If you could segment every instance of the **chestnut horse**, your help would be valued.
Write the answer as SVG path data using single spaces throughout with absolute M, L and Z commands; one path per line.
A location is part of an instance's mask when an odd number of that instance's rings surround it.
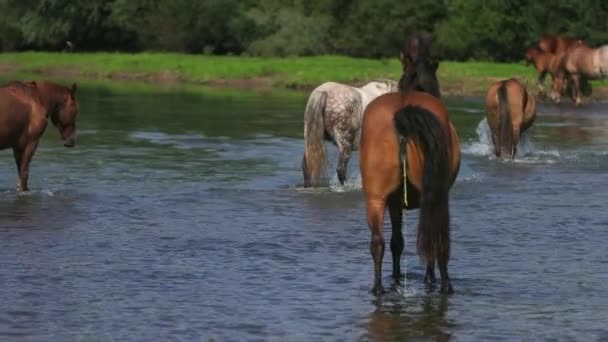
M 382 95 L 370 103 L 365 111 L 362 128 L 360 159 L 360 168 L 367 209 L 367 221 L 371 233 L 370 250 L 374 265 L 374 285 L 371 292 L 380 295 L 383 291 L 381 276 L 382 262 L 385 246 L 383 231 L 385 210 L 388 205 L 392 228 L 391 248 L 393 264 L 393 276 L 398 282 L 401 277 L 400 260 L 404 245 L 402 230 L 403 209 L 420 209 L 417 245 L 418 252 L 427 262 L 425 282 L 435 283 L 435 262 L 437 260 L 441 276 L 441 293 L 452 293 L 453 289 L 448 274 L 448 261 L 450 253 L 449 210 L 448 192 L 456 177 L 460 166 L 460 148 L 457 133 L 450 121 L 445 104 L 439 98 L 428 93 L 428 89 L 419 80 L 435 80 L 434 88 L 439 89 L 435 74 L 436 66 L 425 56 L 415 63 L 422 63 L 414 67 L 418 76 L 409 79 L 415 89 L 422 88 L 427 92 L 413 91 L 404 91 Z
M 538 42 L 538 46 L 541 51 L 554 54 L 564 53 L 569 47 L 580 41 L 578 38 L 572 37 L 563 36 L 555 35 L 543 35 Z
M 69 147 L 75 146 L 76 130 L 76 116 L 79 109 L 79 105 L 75 98 L 76 84 L 69 88 L 53 83 L 44 81 L 24 82 L 14 81 L 0 87 L 0 149 L 12 148 L 19 176 L 17 184 L 17 191 L 28 191 L 28 185 L 29 165 L 38 145 L 39 141 L 47 126 L 49 117 L 58 130 L 64 142 L 64 146 Z
M 608 79 L 608 44 L 597 48 L 592 48 L 581 42 L 570 47 L 567 51 L 566 51 L 558 69 L 553 85 L 553 90 L 551 96 L 555 102 L 559 102 L 562 90 L 566 81 L 572 81 L 573 87 L 573 96 L 578 107 L 582 103 L 581 94 L 581 87 L 587 80 Z
M 507 156 L 514 158 L 516 152 L 516 148 L 522 133 L 532 125 L 536 117 L 536 104 L 535 99 L 527 90 L 523 83 L 513 77 L 511 79 L 500 81 L 493 84 L 489 89 L 486 98 L 486 113 L 487 121 L 492 133 L 492 139 L 495 149 L 496 157 Z
M 397 91 L 397 82 L 390 80 L 370 82 L 362 87 L 356 87 L 334 82 L 326 82 L 314 89 L 308 100 L 304 116 L 304 139 L 305 149 L 302 161 L 302 168 L 305 187 L 316 185 L 325 173 L 326 159 L 324 140 L 328 140 L 337 146 L 339 153 L 338 165 L 336 170 L 339 182 L 343 185 L 346 179 L 347 167 L 353 150 L 358 150 L 360 142 L 360 130 L 363 113 L 369 102 L 378 96 L 388 92 Z
M 540 49 L 536 47 L 530 47 L 526 52 L 525 58 L 526 60 L 526 65 L 532 63 L 535 67 L 537 71 L 538 75 L 537 83 L 540 91 L 544 93 L 544 81 L 548 73 L 553 80 L 563 53 L 556 54 L 548 52 L 545 52 Z

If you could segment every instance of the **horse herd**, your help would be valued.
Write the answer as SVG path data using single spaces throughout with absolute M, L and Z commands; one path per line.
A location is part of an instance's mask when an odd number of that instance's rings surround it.
M 337 174 L 340 183 L 345 183 L 348 163 L 353 151 L 360 150 L 360 170 L 367 211 L 367 221 L 371 234 L 370 249 L 374 266 L 374 285 L 371 292 L 378 294 L 383 292 L 381 275 L 385 244 L 383 235 L 384 215 L 388 207 L 392 229 L 390 244 L 393 263 L 392 275 L 398 282 L 402 277 L 400 262 L 404 246 L 402 223 L 404 209 L 420 209 L 417 242 L 418 253 L 427 262 L 425 282 L 435 284 L 435 265 L 439 268 L 442 293 L 453 293 L 448 272 L 450 245 L 449 191 L 458 175 L 460 165 L 460 144 L 456 130 L 450 120 L 445 103 L 441 99 L 437 77 L 438 62 L 430 56 L 430 40 L 427 34 L 413 33 L 408 37 L 400 55 L 403 72 L 400 81 L 382 80 L 357 88 L 333 82 L 324 83 L 312 92 L 306 106 L 304 132 L 305 145 L 302 168 L 305 187 L 316 186 L 324 179 L 326 163 L 324 140 L 330 140 L 338 147 L 339 155 Z M 74 147 L 76 139 L 76 122 L 79 106 L 75 96 L 76 84 L 69 87 L 46 81 L 13 81 L 0 87 L 0 149 L 12 148 L 18 172 L 17 191 L 28 191 L 29 166 L 49 119 L 58 130 L 66 147 Z M 528 51 L 525 58 L 534 63 L 539 73 L 539 83 L 541 87 L 547 72 L 554 77 L 554 94 L 560 95 L 565 82 L 573 82 L 576 103 L 580 105 L 580 84 L 586 80 L 608 76 L 608 46 L 592 49 L 581 41 L 562 38 L 550 39 L 543 37 L 537 47 Z M 486 114 L 497 156 L 514 158 L 520 134 L 533 123 L 536 113 L 535 99 L 518 79 L 512 78 L 495 83 L 490 87 L 486 99 Z
M 440 293 L 453 293 L 447 266 L 450 257 L 449 191 L 457 176 L 460 164 L 460 148 L 458 136 L 441 98 L 436 72 L 439 63 L 430 57 L 430 36 L 415 32 L 408 37 L 400 55 L 403 73 L 399 83 L 385 80 L 371 82 L 360 89 L 332 82 L 325 83 L 313 90 L 306 106 L 304 118 L 304 150 L 302 168 L 305 187 L 318 186 L 325 178 L 326 158 L 323 140 L 332 141 L 338 147 L 339 157 L 337 171 L 338 179 L 341 184 L 345 183 L 347 165 L 353 150 L 360 149 L 360 169 L 363 191 L 365 196 L 368 225 L 371 233 L 370 250 L 374 265 L 374 285 L 371 292 L 378 294 L 383 292 L 381 276 L 385 243 L 383 235 L 384 216 L 387 207 L 392 228 L 390 244 L 393 263 L 393 277 L 398 283 L 401 277 L 400 260 L 404 245 L 402 223 L 404 209 L 420 209 L 417 236 L 417 252 L 427 263 L 424 282 L 435 284 L 435 264 L 439 269 L 441 280 Z M 581 86 L 589 80 L 608 77 L 608 45 L 594 49 L 577 39 L 555 36 L 542 36 L 537 46 L 526 51 L 526 60 L 536 65 L 540 90 L 548 72 L 554 79 L 552 98 L 558 102 L 566 83 L 571 84 L 573 97 L 577 105 L 581 104 Z M 497 157 L 514 158 L 521 134 L 532 125 L 536 117 L 536 99 L 518 78 L 510 78 L 490 85 L 485 101 L 486 117 Z
M 577 106 L 582 105 L 582 93 L 589 94 L 591 90 L 588 81 L 608 78 L 608 45 L 604 45 L 594 48 L 582 40 L 577 38 L 551 35 L 545 35 L 540 38 L 538 45 L 530 48 L 526 51 L 525 58 L 528 64 L 533 63 L 538 73 L 538 83 L 540 90 L 544 93 L 544 80 L 547 74 L 551 75 L 553 81 L 551 97 L 555 102 L 559 102 L 567 84 L 571 87 L 571 97 Z

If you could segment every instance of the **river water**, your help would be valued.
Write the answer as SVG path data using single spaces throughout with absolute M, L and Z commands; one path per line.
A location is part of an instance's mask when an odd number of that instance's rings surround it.
M 330 147 L 331 185 L 315 190 L 301 189 L 302 119 L 307 93 L 262 93 L 221 90 L 164 89 L 148 90 L 84 85 L 79 88 L 79 140 L 76 149 L 64 149 L 54 128 L 49 126 L 32 164 L 29 194 L 15 193 L 16 175 L 10 150 L 0 152 L 0 340 L 30 341 L 270 340 L 275 341 L 352 340 L 374 341 L 413 340 L 572 340 L 591 341 L 608 340 L 608 172 L 608 103 L 596 102 L 579 109 L 569 104 L 541 104 L 537 121 L 522 143 L 515 162 L 499 162 L 490 155 L 481 98 L 447 98 L 448 106 L 464 147 L 461 172 L 451 192 L 452 250 L 450 269 L 456 294 L 444 297 L 423 286 L 423 268 L 415 252 L 416 211 L 406 213 L 405 284 L 394 285 L 390 277 L 390 253 L 385 254 L 384 281 L 389 292 L 379 300 L 369 293 L 373 278 L 368 235 L 356 155 L 350 163 L 348 185 L 338 187 L 335 174 L 335 147 Z

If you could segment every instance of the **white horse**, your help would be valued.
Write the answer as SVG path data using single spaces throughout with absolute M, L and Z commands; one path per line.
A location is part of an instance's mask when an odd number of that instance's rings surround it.
M 339 159 L 337 169 L 337 175 L 341 185 L 345 182 L 348 161 L 349 161 L 353 150 L 358 150 L 360 142 L 360 129 L 365 109 L 370 102 L 380 95 L 398 90 L 398 82 L 391 80 L 380 80 L 371 82 L 359 88 L 333 82 L 324 83 L 313 90 L 308 100 L 304 116 L 304 129 L 305 149 L 302 162 L 302 167 L 305 187 L 316 185 L 325 174 L 326 168 L 326 156 L 324 140 L 329 140 L 337 146 L 339 153 Z

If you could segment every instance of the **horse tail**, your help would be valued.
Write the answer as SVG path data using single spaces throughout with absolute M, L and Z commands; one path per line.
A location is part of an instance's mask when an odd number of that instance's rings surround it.
M 514 150 L 513 131 L 512 120 L 509 106 L 506 83 L 507 82 L 503 81 L 497 91 L 498 102 L 500 118 L 499 131 L 499 148 L 500 154 L 504 156 L 506 155 L 510 156 Z
M 394 119 L 397 130 L 404 140 L 415 142 L 422 150 L 424 162 L 421 195 L 419 224 L 417 236 L 417 244 L 418 254 L 429 262 L 434 262 L 436 257 L 447 263 L 450 254 L 449 197 L 448 193 L 450 185 L 449 168 L 449 158 L 448 149 L 451 144 L 443 126 L 434 114 L 425 109 L 415 106 L 406 106 L 397 112 Z
M 323 91 L 321 92 L 313 92 L 308 101 L 306 106 L 304 120 L 304 131 L 305 149 L 302 163 L 302 167 L 304 179 L 304 186 L 308 187 L 318 183 L 321 177 L 323 177 L 326 169 L 326 153 L 324 143 L 325 131 L 324 122 L 325 108 L 327 97 L 327 92 Z

